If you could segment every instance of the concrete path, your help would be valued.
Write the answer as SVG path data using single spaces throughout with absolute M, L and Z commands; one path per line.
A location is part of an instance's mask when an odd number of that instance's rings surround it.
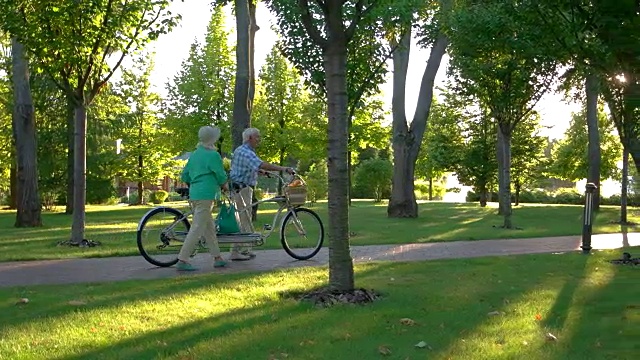
M 140 256 L 125 257 L 32 261 L 0 263 L 0 287 L 37 285 L 42 284 L 63 284 L 119 281 L 134 279 L 152 279 L 187 275 L 178 272 L 173 268 L 161 268 L 151 265 Z M 498 240 L 463 241 L 396 245 L 352 246 L 352 255 L 356 263 L 375 261 L 413 261 L 454 258 L 461 258 L 538 253 L 549 253 L 575 251 L 580 249 L 581 241 L 580 235 L 562 237 Z M 266 271 L 282 268 L 310 266 L 323 266 L 328 264 L 328 248 L 323 248 L 312 260 L 298 261 L 291 258 L 282 249 L 256 251 L 257 257 L 251 261 L 239 262 L 231 262 L 227 269 L 214 269 L 207 254 L 200 254 L 195 257 L 194 264 L 202 269 L 195 273 L 223 272 Z M 640 246 L 640 232 L 626 234 L 609 234 L 593 235 L 591 246 L 595 249 L 615 249 L 630 246 Z

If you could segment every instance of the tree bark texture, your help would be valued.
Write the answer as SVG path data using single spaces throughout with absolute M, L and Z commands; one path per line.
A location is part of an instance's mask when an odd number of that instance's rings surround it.
M 41 212 L 41 205 L 38 190 L 37 151 L 35 114 L 29 81 L 29 67 L 25 47 L 13 37 L 12 42 L 12 69 L 14 88 L 14 108 L 13 117 L 16 145 L 16 165 L 17 185 L 16 200 L 17 210 L 15 227 L 36 227 L 42 225 Z
M 86 180 L 86 132 L 87 116 L 86 107 L 80 95 L 76 101 L 75 116 L 74 139 L 74 179 L 73 218 L 71 239 L 71 243 L 76 244 L 81 244 L 84 239 L 85 227 Z
M 330 244 L 329 251 L 329 286 L 334 289 L 342 291 L 353 290 L 354 286 L 353 260 L 350 253 L 349 230 L 348 183 L 348 130 L 346 68 L 347 62 L 347 44 L 343 31 L 333 31 L 324 55 L 324 65 L 326 77 L 328 104 L 328 183 L 329 239 Z M 330 20 L 329 26 L 342 27 L 342 18 L 341 13 L 329 14 Z
M 498 142 L 500 149 L 498 150 L 498 154 L 502 153 L 502 159 L 498 161 L 498 165 L 499 181 L 499 202 L 502 210 L 502 214 L 504 218 L 503 227 L 507 229 L 513 228 L 512 219 L 511 192 L 510 186 L 511 150 L 511 131 L 506 124 L 502 125 L 499 124 Z
M 233 118 L 232 126 L 231 130 L 232 134 L 232 145 L 234 149 L 242 144 L 242 133 L 246 128 L 250 127 L 250 99 L 251 77 L 250 40 L 251 26 L 249 4 L 250 0 L 235 0 L 236 22 L 237 41 L 236 52 L 236 73 L 234 95 Z
M 623 159 L 621 188 L 621 192 L 620 223 L 625 225 L 628 221 L 628 214 L 627 210 L 628 204 L 628 187 L 629 165 L 629 153 L 625 146 L 623 148 Z
M 501 197 L 503 187 L 504 179 L 504 173 L 501 171 L 500 164 L 504 164 L 504 147 L 502 143 L 502 133 L 501 126 L 498 125 L 496 128 L 497 132 L 496 151 L 496 158 L 498 165 L 498 186 L 499 192 L 498 211 L 498 215 L 504 215 L 505 211 L 504 207 L 504 203 Z
M 414 218 L 418 216 L 418 208 L 414 191 L 414 175 L 415 165 L 426 128 L 432 102 L 434 81 L 449 41 L 443 33 L 439 34 L 434 43 L 423 75 L 419 92 L 416 109 L 411 125 L 407 124 L 405 105 L 406 80 L 410 50 L 411 31 L 406 31 L 393 55 L 393 63 L 394 69 L 392 107 L 393 119 L 392 132 L 392 145 L 394 156 L 394 171 L 391 195 L 387 210 L 388 217 L 401 218 Z
M 600 182 L 601 160 L 600 139 L 598 125 L 598 78 L 594 75 L 587 75 L 585 82 L 586 102 L 586 117 L 588 132 L 588 167 L 587 182 L 595 183 L 596 187 L 593 199 L 593 211 L 599 210 L 600 202 Z
M 74 137 L 75 111 L 75 101 L 72 96 L 67 95 L 67 128 L 66 126 L 67 134 L 67 181 L 65 214 L 73 214 L 74 206 L 74 152 L 75 142 Z

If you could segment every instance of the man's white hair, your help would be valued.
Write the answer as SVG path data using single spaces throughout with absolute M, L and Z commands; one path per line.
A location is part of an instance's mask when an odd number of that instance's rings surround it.
M 247 143 L 248 142 L 250 137 L 253 136 L 261 134 L 257 128 L 248 128 L 244 130 L 242 134 L 243 143 Z

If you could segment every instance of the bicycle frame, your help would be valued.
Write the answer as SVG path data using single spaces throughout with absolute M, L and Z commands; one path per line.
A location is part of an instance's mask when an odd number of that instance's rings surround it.
M 288 213 L 292 213 L 294 218 L 294 224 L 299 232 L 304 233 L 304 230 L 300 228 L 301 224 L 299 224 L 295 210 L 296 206 L 291 205 L 285 195 L 279 195 L 267 199 L 259 200 L 246 207 L 243 211 L 250 211 L 253 206 L 265 203 L 275 203 L 280 204 L 268 231 L 264 225 L 261 233 L 217 234 L 218 242 L 222 244 L 237 244 L 251 246 L 259 246 L 263 245 L 266 239 L 269 238 L 276 228 L 276 224 L 280 219 L 278 227 L 282 229 L 284 225 L 284 221 Z M 191 207 L 188 211 L 184 212 L 182 217 L 175 220 L 174 224 L 166 228 L 165 231 L 173 231 L 173 228 L 184 219 L 188 219 L 188 217 L 194 213 Z M 273 173 L 267 173 L 273 176 L 277 176 L 284 186 L 288 184 L 279 174 Z M 206 245 L 203 239 L 199 239 L 199 246 L 206 249 Z M 286 208 L 285 216 L 280 217 Z M 230 193 L 227 197 L 231 198 Z M 186 236 L 186 232 L 182 235 Z

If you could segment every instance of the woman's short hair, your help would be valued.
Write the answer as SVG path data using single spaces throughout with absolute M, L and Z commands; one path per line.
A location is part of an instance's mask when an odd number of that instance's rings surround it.
M 208 126 L 204 126 L 199 129 L 198 134 L 198 138 L 201 144 L 207 147 L 214 147 L 218 141 L 220 137 L 220 130 L 218 127 Z
M 243 143 L 247 143 L 250 137 L 253 136 L 261 134 L 257 128 L 248 128 L 243 131 L 242 136 Z

